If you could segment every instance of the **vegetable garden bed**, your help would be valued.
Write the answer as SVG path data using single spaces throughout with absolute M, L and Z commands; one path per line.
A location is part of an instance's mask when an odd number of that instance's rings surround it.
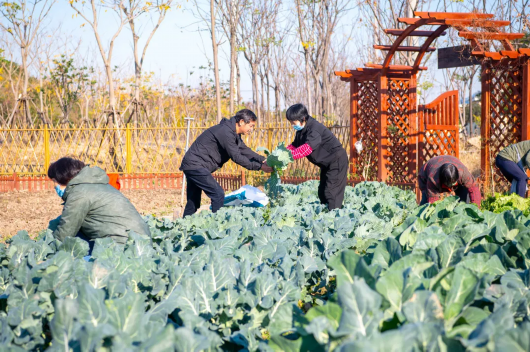
M 529 219 L 518 209 L 497 214 L 458 202 L 452 196 L 432 205 L 417 207 L 414 193 L 374 182 L 347 188 L 344 208 L 330 212 L 317 201 L 315 180 L 299 185 L 282 185 L 277 206 L 269 208 L 224 208 L 215 214 L 204 212 L 175 222 L 146 218 L 152 232 L 152 241 L 132 233 L 124 252 L 110 240 L 97 240 L 91 261 L 82 260 L 89 250 L 85 241 L 71 237 L 61 244 L 46 230 L 34 242 L 22 231 L 0 248 L 0 350 L 49 350 L 184 351 L 216 350 L 359 351 L 530 350 L 530 242 Z

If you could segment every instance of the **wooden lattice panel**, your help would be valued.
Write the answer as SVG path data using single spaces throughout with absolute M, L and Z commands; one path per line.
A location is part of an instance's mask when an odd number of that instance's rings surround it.
M 363 150 L 358 157 L 357 164 L 357 170 L 360 175 L 366 174 L 366 180 L 377 180 L 378 144 L 379 133 L 377 123 L 379 113 L 378 108 L 378 91 L 376 81 L 359 81 L 354 84 L 357 84 L 358 96 L 357 140 L 362 140 Z
M 422 165 L 435 156 L 448 155 L 459 157 L 458 114 L 458 91 L 452 91 L 443 94 L 431 103 L 427 105 L 419 105 L 419 112 L 420 140 L 420 165 Z
M 388 154 L 387 165 L 389 182 L 410 182 L 409 165 L 409 131 L 410 133 L 409 118 L 410 103 L 409 98 L 409 87 L 410 81 L 407 79 L 389 79 L 388 84 L 388 103 L 387 118 Z
M 488 67 L 490 70 L 490 85 L 491 89 L 490 100 L 490 119 L 489 154 L 491 165 L 495 165 L 495 158 L 500 151 L 507 146 L 521 141 L 522 121 L 522 115 L 523 111 L 522 100 L 523 91 L 522 72 L 520 64 L 520 60 L 509 60 L 511 61 L 492 62 L 488 62 Z M 509 188 L 509 184 L 498 169 L 494 166 L 493 182 L 497 191 L 505 191 Z

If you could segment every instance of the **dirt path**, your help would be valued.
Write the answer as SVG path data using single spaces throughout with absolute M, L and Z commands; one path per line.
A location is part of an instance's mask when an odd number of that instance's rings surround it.
M 14 235 L 20 230 L 27 230 L 31 235 L 35 235 L 41 230 L 46 228 L 50 220 L 55 218 L 60 215 L 62 210 L 61 200 L 53 191 L 47 192 L 39 192 L 35 193 L 23 192 L 0 193 L 0 242 Z M 142 215 L 152 214 L 156 216 L 169 216 L 172 218 L 180 216 L 182 209 L 180 203 L 181 196 L 179 190 L 171 190 L 124 190 L 123 194 L 128 197 Z M 207 208 L 208 198 L 203 198 L 203 208 Z

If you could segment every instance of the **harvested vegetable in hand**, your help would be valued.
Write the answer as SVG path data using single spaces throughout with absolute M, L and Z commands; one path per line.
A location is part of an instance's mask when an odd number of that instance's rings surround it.
M 271 173 L 271 177 L 266 181 L 265 185 L 265 189 L 267 194 L 269 198 L 275 198 L 278 196 L 279 188 L 281 181 L 280 177 L 283 171 L 287 168 L 288 164 L 294 161 L 291 152 L 288 150 L 282 141 L 271 153 L 267 148 L 262 147 L 258 147 L 256 151 L 264 151 L 267 156 L 266 164 L 275 170 Z

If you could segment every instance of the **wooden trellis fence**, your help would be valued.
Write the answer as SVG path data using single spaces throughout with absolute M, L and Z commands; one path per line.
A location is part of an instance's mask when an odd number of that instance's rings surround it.
M 430 104 L 417 106 L 417 73 L 428 68 L 420 66 L 425 53 L 436 50 L 431 44 L 449 28 L 456 29 L 460 37 L 467 39 L 471 45 L 473 55 L 482 59 L 482 106 L 481 135 L 482 139 L 481 178 L 485 189 L 489 190 L 491 185 L 502 181 L 499 172 L 493 166 L 493 159 L 501 149 L 510 144 L 530 138 L 530 128 L 528 118 L 530 111 L 530 72 L 529 63 L 530 49 L 515 49 L 510 41 L 524 37 L 524 33 L 506 33 L 500 30 L 511 22 L 494 20 L 492 14 L 464 13 L 415 12 L 416 18 L 399 18 L 398 21 L 409 26 L 403 29 L 386 29 L 385 33 L 397 37 L 392 45 L 374 45 L 375 49 L 388 51 L 383 64 L 368 64 L 364 67 L 335 73 L 343 80 L 350 83 L 351 120 L 350 151 L 351 172 L 358 178 L 363 179 L 415 184 L 419 167 L 431 157 L 447 154 L 459 156 L 458 92 L 454 91 L 443 94 Z M 413 66 L 391 64 L 396 52 L 417 52 Z M 424 37 L 424 42 L 418 46 L 401 46 L 408 37 Z M 489 52 L 493 41 L 499 41 L 504 50 Z M 362 153 L 358 153 L 354 147 L 359 140 L 363 145 Z M 435 27 L 431 30 L 422 30 L 422 26 Z

